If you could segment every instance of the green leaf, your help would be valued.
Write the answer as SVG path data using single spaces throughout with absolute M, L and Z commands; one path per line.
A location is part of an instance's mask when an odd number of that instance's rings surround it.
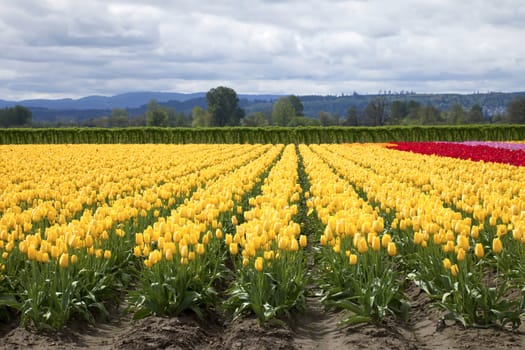
M 340 322 L 340 324 L 345 325 L 353 325 L 363 323 L 367 323 L 371 321 L 371 318 L 367 316 L 359 315 L 353 315 L 351 316 L 346 318 Z
M 133 319 L 136 320 L 142 319 L 148 316 L 152 315 L 152 312 L 146 308 L 141 308 L 133 314 Z

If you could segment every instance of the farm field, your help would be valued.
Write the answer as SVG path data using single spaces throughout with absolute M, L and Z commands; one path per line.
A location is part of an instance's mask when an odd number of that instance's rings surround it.
M 0 234 L 0 346 L 6 349 L 44 348 L 55 349 L 85 348 L 116 349 L 170 348 L 175 349 L 333 349 L 337 348 L 460 349 L 525 348 L 525 142 L 465 142 L 414 142 L 354 144 L 188 144 L 184 145 L 146 144 L 0 145 Z

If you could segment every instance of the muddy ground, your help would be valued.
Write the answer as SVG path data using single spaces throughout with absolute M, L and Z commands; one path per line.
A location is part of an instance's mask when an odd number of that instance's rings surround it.
M 525 320 L 518 331 L 494 329 L 466 329 L 456 324 L 446 324 L 441 319 L 442 313 L 431 306 L 428 296 L 413 288 L 409 293 L 412 307 L 410 319 L 406 322 L 389 319 L 379 325 L 340 326 L 341 313 L 323 310 L 317 297 L 308 297 L 306 313 L 295 315 L 283 326 L 261 327 L 254 318 L 246 318 L 232 322 L 210 319 L 203 322 L 190 315 L 170 318 L 150 317 L 133 322 L 125 312 L 117 314 L 111 322 L 99 323 L 95 326 L 70 326 L 58 333 L 50 335 L 34 332 L 14 325 L 0 325 L 0 349 L 99 349 L 103 350 L 116 349 L 229 349 L 392 349 L 525 349 Z

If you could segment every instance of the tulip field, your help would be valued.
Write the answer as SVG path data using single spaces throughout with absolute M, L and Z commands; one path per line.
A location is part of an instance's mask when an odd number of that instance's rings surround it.
M 472 142 L 424 142 L 311 144 L 114 144 L 0 145 L 0 310 L 0 323 L 19 322 L 22 326 L 56 332 L 73 320 L 90 323 L 111 316 L 112 307 L 125 304 L 134 319 L 192 313 L 204 319 L 213 313 L 232 320 L 252 315 L 262 324 L 283 324 L 290 316 L 304 313 L 307 298 L 314 288 L 324 309 L 341 311 L 340 325 L 379 324 L 385 319 L 408 320 L 412 303 L 407 293 L 409 286 L 419 288 L 443 314 L 443 318 L 467 327 L 494 327 L 518 329 L 525 315 L 525 142 Z

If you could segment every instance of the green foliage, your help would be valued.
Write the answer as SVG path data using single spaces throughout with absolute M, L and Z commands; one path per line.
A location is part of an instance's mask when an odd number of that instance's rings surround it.
M 358 109 L 354 106 L 350 106 L 347 111 L 346 116 L 343 122 L 344 127 L 345 126 L 358 126 L 359 124 Z
M 525 125 L 484 124 L 484 125 L 442 126 L 395 126 L 373 127 L 318 127 L 314 126 L 286 127 L 253 127 L 199 128 L 195 129 L 185 128 L 157 128 L 153 127 L 143 128 L 52 128 L 32 129 L 12 128 L 0 130 L 0 144 L 109 143 L 172 143 L 176 144 L 195 143 L 303 143 L 307 144 L 316 143 L 380 142 L 407 141 L 457 141 L 478 140 L 497 141 L 520 140 L 525 139 Z
M 320 126 L 321 124 L 322 123 L 318 120 L 320 119 L 306 117 L 304 116 L 298 116 L 291 118 L 287 125 L 288 127 L 309 126 Z
M 460 104 L 456 103 L 455 103 L 447 114 L 447 122 L 451 124 L 462 124 L 466 122 L 467 116 L 463 108 Z
M 269 121 L 266 115 L 262 112 L 254 112 L 245 117 L 242 121 L 243 126 L 252 127 L 262 127 L 267 126 L 269 125 Z
M 520 98 L 516 98 L 512 100 L 509 104 L 507 108 L 507 112 L 505 118 L 506 121 L 510 123 L 521 124 L 525 123 L 525 96 Z
M 136 290 L 130 292 L 129 300 L 134 311 L 134 318 L 139 319 L 150 315 L 169 316 L 178 315 L 187 310 L 192 310 L 199 318 L 204 318 L 204 311 L 208 308 L 213 308 L 217 305 L 218 299 L 213 283 L 221 276 L 221 270 L 216 263 L 221 261 L 219 252 L 210 251 L 205 255 L 197 255 L 196 260 L 182 262 L 180 254 L 174 254 L 173 261 L 161 260 L 153 266 L 143 269 L 140 276 L 140 281 Z M 213 245 L 207 246 L 212 249 Z
M 237 261 L 239 276 L 235 279 L 229 292 L 230 296 L 226 303 L 227 309 L 232 310 L 235 318 L 252 311 L 256 316 L 261 324 L 272 321 L 281 316 L 288 315 L 291 310 L 303 310 L 305 305 L 305 294 L 308 281 L 305 256 L 303 250 L 297 251 L 279 251 L 279 256 L 274 258 L 270 261 L 264 261 L 264 271 L 256 271 L 253 258 L 247 266 L 243 266 Z
M 109 315 L 105 305 L 103 302 L 115 297 L 118 284 L 113 274 L 108 268 L 108 262 L 82 253 L 79 257 L 79 266 L 83 266 L 81 270 L 71 263 L 66 268 L 60 267 L 57 263 L 42 264 L 35 262 L 29 262 L 19 273 L 22 291 L 18 294 L 21 299 L 20 304 L 21 322 L 24 327 L 31 324 L 38 329 L 54 331 L 61 328 L 73 317 L 80 318 L 93 323 L 95 314 Z
M 304 116 L 304 107 L 298 96 L 292 95 L 290 95 L 288 98 L 290 102 L 291 102 L 294 109 L 294 115 L 297 116 Z
M 330 113 L 324 111 L 319 113 L 319 120 L 322 126 L 335 126 L 339 125 L 339 118 L 336 116 L 331 115 Z
M 192 111 L 192 126 L 195 127 L 211 127 L 212 125 L 212 118 L 211 114 L 207 111 L 198 106 L 195 106 Z
M 272 113 L 271 117 L 272 121 L 272 125 L 286 126 L 296 114 L 294 106 L 290 99 L 287 97 L 282 97 L 273 104 Z
M 385 124 L 386 111 L 386 107 L 387 103 L 386 98 L 382 96 L 379 96 L 369 102 L 364 110 L 364 114 L 363 119 L 364 119 L 363 124 L 367 125 L 371 125 L 380 126 Z
M 28 109 L 22 106 L 17 105 L 17 106 L 10 108 L 6 108 L 0 111 L 0 127 L 26 126 L 31 124 L 32 120 L 32 112 Z
M 244 110 L 239 107 L 239 100 L 234 89 L 222 86 L 219 87 L 210 89 L 206 95 L 208 112 L 210 113 L 211 117 L 212 126 L 222 127 L 225 126 L 235 126 L 240 125 L 240 121 L 244 116 Z
M 388 314 L 407 319 L 409 307 L 405 299 L 404 288 L 395 266 L 394 260 L 382 249 L 375 251 L 371 249 L 364 253 L 359 253 L 352 245 L 350 236 L 341 240 L 340 251 L 335 252 L 332 246 L 322 248 L 320 252 L 320 272 L 319 285 L 323 291 L 322 303 L 326 306 L 349 310 L 349 315 L 343 319 L 342 323 L 351 324 L 366 322 L 380 323 Z M 357 261 L 356 265 L 351 265 L 345 251 L 356 254 Z
M 154 98 L 149 103 L 147 107 L 146 116 L 146 126 L 167 126 L 168 122 L 168 111 L 164 108 L 160 106 Z

